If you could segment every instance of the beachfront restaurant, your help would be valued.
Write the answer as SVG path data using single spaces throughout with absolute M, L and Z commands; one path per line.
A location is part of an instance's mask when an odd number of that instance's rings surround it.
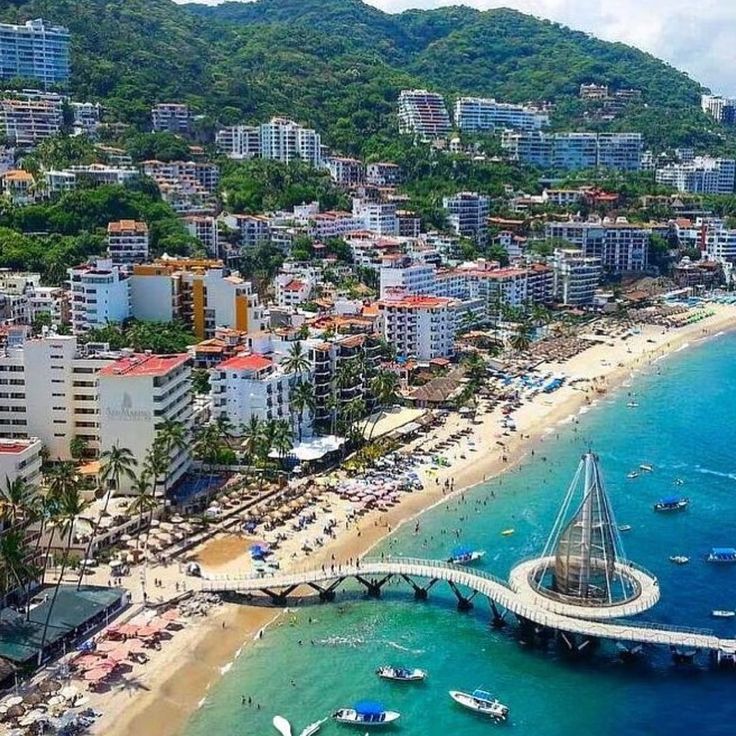
M 129 596 L 125 589 L 83 585 L 79 590 L 76 585 L 60 586 L 55 602 L 53 602 L 54 586 L 47 587 L 33 598 L 39 603 L 32 605 L 29 612 L 13 608 L 0 609 L 0 659 L 8 662 L 20 672 L 31 672 L 40 663 L 54 656 L 65 653 L 87 638 L 95 631 L 105 625 L 129 604 Z M 44 636 L 47 619 L 48 627 Z M 8 683 L 0 683 L 1 688 Z

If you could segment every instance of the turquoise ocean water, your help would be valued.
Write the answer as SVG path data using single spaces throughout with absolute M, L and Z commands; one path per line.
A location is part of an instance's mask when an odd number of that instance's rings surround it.
M 381 602 L 342 597 L 337 603 L 296 609 L 240 656 L 216 686 L 186 728 L 186 736 L 275 734 L 270 721 L 278 713 L 290 719 L 296 734 L 309 723 L 359 699 L 371 697 L 402 713 L 400 723 L 386 731 L 407 736 L 481 735 L 495 729 L 510 729 L 520 736 L 556 736 L 562 734 L 701 734 L 708 736 L 736 733 L 736 671 L 716 671 L 702 654 L 694 667 L 674 667 L 665 650 L 650 650 L 637 664 L 621 664 L 612 645 L 605 643 L 589 658 L 572 660 L 554 645 L 544 649 L 521 646 L 515 626 L 499 631 L 490 628 L 487 603 L 478 599 L 473 613 L 458 614 L 452 594 L 438 585 L 427 602 L 415 603 L 407 587 L 390 587 Z M 462 541 L 488 551 L 483 567 L 503 577 L 516 560 L 541 551 L 561 500 L 571 480 L 581 453 L 590 446 L 599 454 L 618 523 L 634 527 L 623 538 L 628 556 L 659 575 L 663 600 L 645 617 L 654 621 L 713 629 L 725 636 L 736 636 L 736 620 L 713 620 L 709 614 L 713 608 L 736 609 L 736 566 L 715 567 L 702 561 L 710 546 L 736 546 L 736 336 L 732 333 L 688 349 L 657 364 L 573 422 L 553 429 L 524 466 L 422 516 L 418 535 L 410 524 L 380 548 L 392 554 L 444 558 L 455 542 L 447 530 L 462 528 Z M 484 685 L 512 709 L 509 724 L 495 725 L 455 706 L 446 695 L 449 689 L 471 689 Z M 374 667 L 387 663 L 421 667 L 429 671 L 428 681 L 417 686 L 386 683 L 375 678 Z M 691 508 L 683 514 L 657 515 L 651 509 L 656 499 L 674 492 L 691 498 Z M 652 463 L 656 470 L 631 481 L 625 475 L 641 463 Z M 667 560 L 674 553 L 691 557 L 690 565 L 676 566 Z M 329 722 L 321 730 L 327 736 L 351 730 Z M 261 708 L 240 705 L 242 695 L 250 696 Z M 631 391 L 640 407 L 626 408 Z M 501 537 L 501 530 L 515 528 L 513 537 Z M 685 482 L 675 488 L 675 477 Z

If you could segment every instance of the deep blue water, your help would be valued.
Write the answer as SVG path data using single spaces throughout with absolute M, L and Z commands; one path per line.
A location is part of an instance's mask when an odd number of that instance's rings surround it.
M 387 732 L 412 736 L 481 735 L 492 729 L 511 729 L 520 736 L 556 736 L 560 734 L 736 734 L 736 671 L 714 671 L 703 654 L 694 667 L 675 667 L 664 649 L 648 651 L 638 664 L 621 664 L 612 646 L 604 643 L 590 658 L 571 659 L 552 644 L 547 649 L 523 647 L 513 626 L 500 631 L 490 629 L 487 604 L 479 599 L 473 613 L 458 614 L 451 594 L 437 586 L 427 603 L 415 603 L 406 588 L 390 588 L 383 601 L 347 600 L 295 610 L 257 644 L 246 648 L 188 725 L 186 736 L 276 733 L 270 724 L 274 713 L 288 716 L 296 730 L 339 707 L 370 696 L 403 713 L 399 724 Z M 736 636 L 736 622 L 712 620 L 713 608 L 736 609 L 736 566 L 710 566 L 702 559 L 711 546 L 736 546 L 736 394 L 733 389 L 736 372 L 736 335 L 726 335 L 683 351 L 657 364 L 572 423 L 553 428 L 523 467 L 473 490 L 422 517 L 418 536 L 411 526 L 399 531 L 382 548 L 394 554 L 444 558 L 455 542 L 443 531 L 463 527 L 462 540 L 488 551 L 483 567 L 505 577 L 515 560 L 540 552 L 582 452 L 590 446 L 599 456 L 617 520 L 634 528 L 622 536 L 629 557 L 658 574 L 663 598 L 645 619 L 712 629 L 724 636 Z M 450 703 L 448 689 L 469 689 L 483 685 L 511 707 L 511 722 L 497 727 Z M 419 665 L 431 674 L 421 686 L 395 685 L 379 681 L 372 672 L 381 663 Z M 651 509 L 656 499 L 674 492 L 691 498 L 691 507 L 683 514 L 657 515 Z M 625 475 L 641 463 L 653 464 L 655 471 L 630 481 Z M 667 558 L 674 553 L 691 557 L 690 565 L 674 566 Z M 347 728 L 328 722 L 321 732 L 334 736 Z M 250 695 L 262 708 L 241 706 L 241 695 Z M 626 408 L 632 391 L 640 407 Z M 501 530 L 515 528 L 513 537 L 501 537 Z M 675 477 L 685 482 L 675 488 Z

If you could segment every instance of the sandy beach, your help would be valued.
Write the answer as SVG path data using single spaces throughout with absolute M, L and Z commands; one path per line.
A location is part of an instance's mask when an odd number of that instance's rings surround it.
M 565 374 L 569 381 L 553 394 L 540 393 L 513 413 L 517 431 L 508 436 L 503 434 L 501 409 L 479 415 L 475 422 L 453 413 L 445 424 L 400 450 L 409 453 L 431 442 L 438 442 L 462 428 L 473 428 L 466 440 L 443 453 L 451 464 L 424 478 L 424 490 L 405 495 L 399 504 L 386 512 L 373 512 L 350 525 L 342 524 L 338 536 L 307 558 L 297 557 L 290 566 L 313 567 L 331 559 L 344 560 L 361 556 L 400 526 L 448 497 L 444 482 L 452 478 L 455 494 L 522 463 L 527 453 L 543 444 L 545 436 L 563 422 L 571 421 L 584 405 L 591 405 L 657 360 L 686 346 L 736 327 L 736 305 L 708 305 L 715 314 L 699 322 L 669 331 L 659 326 L 641 325 L 641 331 L 625 340 L 595 337 L 597 344 L 565 362 L 544 364 L 540 371 Z M 205 621 L 190 624 L 167 643 L 135 677 L 94 698 L 94 706 L 105 714 L 94 726 L 93 733 L 119 736 L 142 734 L 149 736 L 174 736 L 181 733 L 188 719 L 240 650 L 266 627 L 279 619 L 278 609 L 227 604 L 214 609 Z M 250 562 L 246 542 L 239 536 L 222 534 L 191 554 L 207 572 L 243 571 Z M 179 576 L 176 564 L 171 566 L 162 575 Z M 468 451 L 472 440 L 477 450 Z M 148 575 L 160 574 L 156 567 Z

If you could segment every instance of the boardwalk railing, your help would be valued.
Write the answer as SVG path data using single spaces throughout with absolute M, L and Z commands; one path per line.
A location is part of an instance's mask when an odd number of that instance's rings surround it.
M 736 639 L 720 639 L 710 631 L 646 622 L 632 622 L 624 620 L 594 620 L 563 615 L 547 609 L 535 601 L 531 601 L 510 588 L 508 583 L 488 572 L 471 569 L 442 561 L 388 556 L 382 559 L 367 558 L 354 565 L 327 566 L 306 571 L 259 575 L 225 575 L 207 576 L 202 581 L 202 590 L 218 592 L 256 593 L 260 591 L 295 588 L 301 585 L 317 584 L 349 577 L 380 575 L 404 575 L 445 581 L 471 589 L 488 598 L 508 611 L 543 627 L 579 635 L 626 642 L 664 645 L 679 648 L 691 648 L 736 653 Z

